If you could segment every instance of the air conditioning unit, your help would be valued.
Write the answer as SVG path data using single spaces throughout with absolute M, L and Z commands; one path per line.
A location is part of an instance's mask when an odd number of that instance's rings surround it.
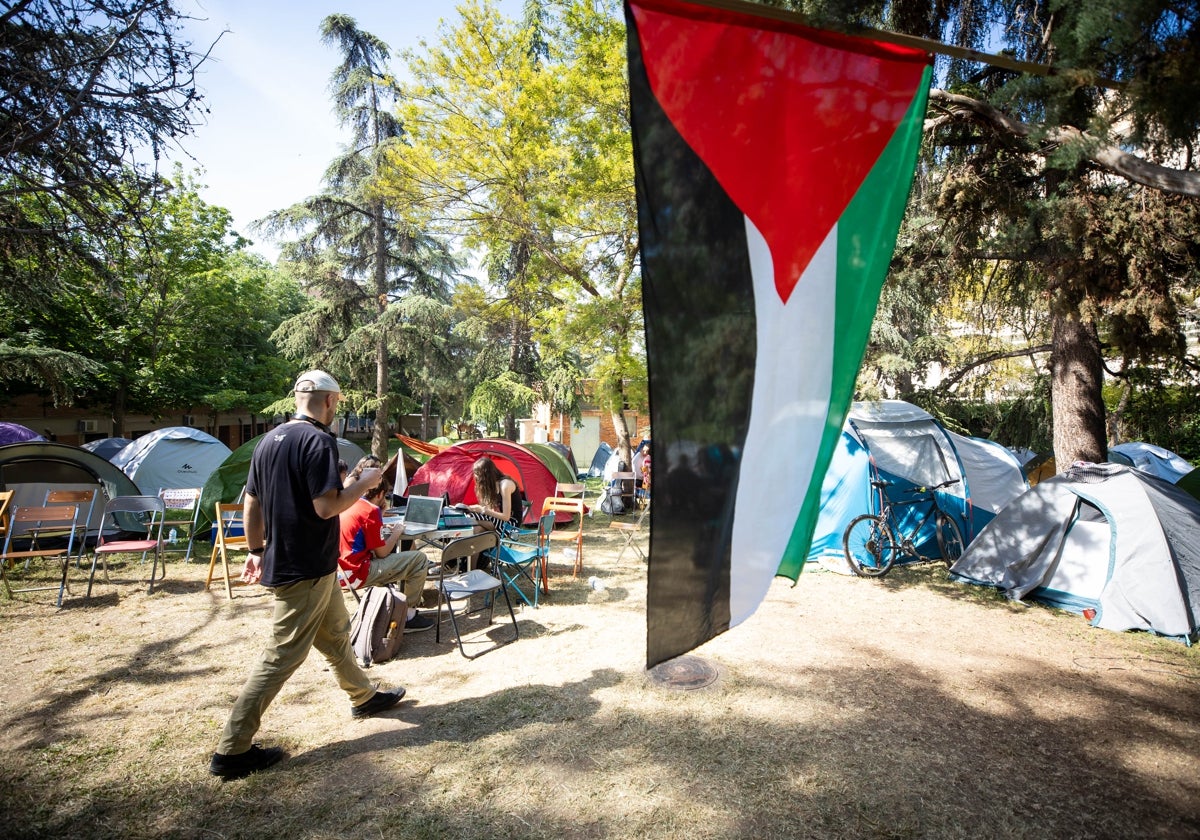
M 182 416 L 182 420 L 181 425 L 186 426 L 195 426 L 195 419 L 194 415 L 186 414 Z
M 79 420 L 77 424 L 77 429 L 79 432 L 90 433 L 98 432 L 98 420 Z
M 554 441 L 558 443 L 562 443 L 563 437 L 563 431 L 560 427 L 553 430 L 553 437 Z

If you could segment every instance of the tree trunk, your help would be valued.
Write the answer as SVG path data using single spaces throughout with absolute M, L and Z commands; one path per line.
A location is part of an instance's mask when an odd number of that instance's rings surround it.
M 379 401 L 375 414 L 375 423 L 372 438 L 371 452 L 385 464 L 388 459 L 388 422 L 390 411 L 387 397 L 388 391 L 388 348 L 386 331 L 380 329 L 376 350 L 376 397 Z M 372 204 L 374 263 L 374 282 L 377 310 L 377 322 L 382 320 L 388 304 L 386 221 L 382 202 L 377 201 Z
M 422 395 L 421 410 L 421 431 L 422 439 L 427 441 L 436 435 L 431 435 L 429 427 L 430 423 L 431 403 L 431 395 L 427 392 Z M 438 436 L 442 433 L 439 431 Z
M 1105 425 L 1105 408 L 1102 397 L 1103 367 L 1099 341 L 1094 324 L 1081 322 L 1078 313 L 1056 313 L 1052 314 L 1052 350 L 1050 363 L 1052 383 L 1053 440 L 1057 471 L 1062 474 L 1075 461 L 1103 462 L 1106 458 Z

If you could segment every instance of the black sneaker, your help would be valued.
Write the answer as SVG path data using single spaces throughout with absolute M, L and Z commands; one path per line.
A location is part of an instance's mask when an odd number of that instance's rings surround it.
M 269 767 L 279 762 L 283 756 L 283 750 L 277 747 L 265 748 L 255 743 L 247 752 L 236 754 L 226 754 L 214 753 L 210 762 L 210 773 L 227 780 L 238 779 Z
M 428 630 L 434 627 L 436 623 L 434 620 L 426 615 L 422 615 L 420 612 L 416 612 L 413 617 L 408 619 L 403 630 L 404 634 Z
M 401 701 L 407 692 L 403 686 L 390 691 L 378 691 L 367 701 L 361 705 L 352 707 L 352 716 L 356 719 L 367 718 L 393 707 Z

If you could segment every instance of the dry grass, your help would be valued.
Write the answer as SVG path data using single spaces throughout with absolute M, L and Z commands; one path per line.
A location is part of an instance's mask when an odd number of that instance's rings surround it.
M 202 592 L 205 564 L 171 562 L 168 581 L 152 597 L 131 580 L 139 567 L 120 569 L 89 603 L 78 597 L 57 611 L 48 592 L 0 603 L 7 680 L 0 712 L 5 737 L 0 824 L 2 836 L 407 838 L 1200 837 L 1200 658 L 1192 648 L 1150 636 L 1093 630 L 1077 616 L 1004 602 L 985 590 L 954 584 L 935 566 L 900 568 L 880 582 L 807 571 L 796 588 L 778 580 L 756 616 L 696 651 L 721 671 L 712 687 L 687 692 L 658 687 L 643 674 L 645 567 L 629 552 L 617 567 L 615 535 L 598 516 L 586 534 L 585 563 L 608 587 L 592 592 L 559 555 L 551 598 L 541 609 L 518 611 L 522 640 L 470 662 L 429 633 L 410 635 L 400 657 L 369 672 L 386 685 L 405 684 L 410 698 L 395 711 L 364 722 L 351 721 L 345 697 L 316 655 L 291 679 L 264 719 L 260 740 L 287 748 L 284 764 L 249 779 L 223 784 L 207 774 L 208 757 L 267 626 L 270 598 L 261 590 Z M 487 630 L 477 621 L 469 638 L 478 646 L 511 631 L 506 618 Z

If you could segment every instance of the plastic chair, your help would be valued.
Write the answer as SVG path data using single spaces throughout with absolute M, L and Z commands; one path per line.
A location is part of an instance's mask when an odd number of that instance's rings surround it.
M 79 514 L 78 507 L 71 505 L 58 505 L 47 507 L 16 507 L 11 514 L 6 532 L 3 551 L 0 555 L 0 575 L 9 598 L 16 592 L 52 590 L 53 586 L 27 587 L 13 590 L 6 573 L 16 559 L 25 559 L 26 563 L 34 557 L 51 557 L 60 558 L 62 573 L 56 605 L 61 607 L 64 592 L 69 591 L 67 587 L 67 576 L 73 552 Z M 23 549 L 14 546 L 14 538 L 20 539 L 22 543 L 28 540 L 28 547 Z M 42 541 L 47 539 L 58 544 L 42 548 Z M 65 546 L 60 544 L 64 535 L 67 541 Z
M 438 618 L 435 635 L 435 642 L 440 642 L 441 610 L 443 602 L 448 606 L 447 611 L 461 655 L 471 661 L 489 651 L 515 641 L 520 634 L 504 577 L 497 578 L 480 569 L 473 569 L 466 572 L 454 575 L 442 575 L 438 580 Z M 488 611 L 488 626 L 492 624 L 497 589 L 503 594 L 513 624 L 514 634 L 512 638 L 498 642 L 491 647 L 473 654 L 466 652 L 458 623 L 458 619 Z M 441 552 L 441 568 L 446 568 L 448 563 L 470 558 L 479 553 L 496 549 L 499 542 L 497 534 L 493 531 L 458 539 L 451 542 Z M 455 614 L 454 603 L 467 600 L 467 609 L 459 615 Z M 483 596 L 483 603 L 478 606 L 471 606 L 470 600 L 476 596 Z
M 109 554 L 126 553 L 140 553 L 144 558 L 147 553 L 153 552 L 152 569 L 148 584 L 147 594 L 153 593 L 154 582 L 165 578 L 166 568 L 162 548 L 162 523 L 165 513 L 165 507 L 161 498 L 154 496 L 117 496 L 106 503 L 100 532 L 94 549 L 88 584 L 87 597 L 91 595 L 97 563 L 102 563 L 106 582 L 108 578 L 108 567 L 106 558 Z M 107 536 L 105 526 L 111 523 L 113 530 L 112 536 Z M 163 570 L 160 578 L 157 573 L 160 562 Z
M 548 511 L 571 513 L 574 517 L 575 530 L 551 531 L 550 540 L 567 540 L 575 543 L 575 557 L 573 569 L 573 577 L 577 577 L 583 570 L 582 548 L 583 544 L 583 518 L 587 509 L 584 499 L 580 497 L 545 497 L 540 515 L 544 516 Z M 543 591 L 548 593 L 547 578 L 543 575 Z
M 495 558 L 495 570 L 525 603 L 537 609 L 539 596 L 546 573 L 549 550 L 550 536 L 554 529 L 555 511 L 550 511 L 541 516 L 534 543 L 513 539 L 501 539 Z M 523 591 L 519 583 L 523 577 L 531 586 L 531 597 Z
M 173 551 L 184 551 L 183 562 L 190 562 L 194 546 L 195 534 L 198 527 L 202 488 L 163 488 L 159 492 L 167 511 L 163 521 L 164 537 L 164 552 Z M 186 534 L 186 542 L 179 547 L 178 539 L 181 534 Z
M 231 551 L 249 551 L 249 546 L 244 531 L 243 504 L 224 504 L 218 503 L 215 507 L 214 527 L 215 535 L 205 586 L 206 592 L 210 587 L 217 560 L 219 556 L 223 565 L 225 587 L 229 598 L 233 600 L 232 587 L 247 585 L 242 581 L 231 582 L 228 556 Z M 244 532 L 239 535 L 231 535 L 230 531 L 240 529 Z

